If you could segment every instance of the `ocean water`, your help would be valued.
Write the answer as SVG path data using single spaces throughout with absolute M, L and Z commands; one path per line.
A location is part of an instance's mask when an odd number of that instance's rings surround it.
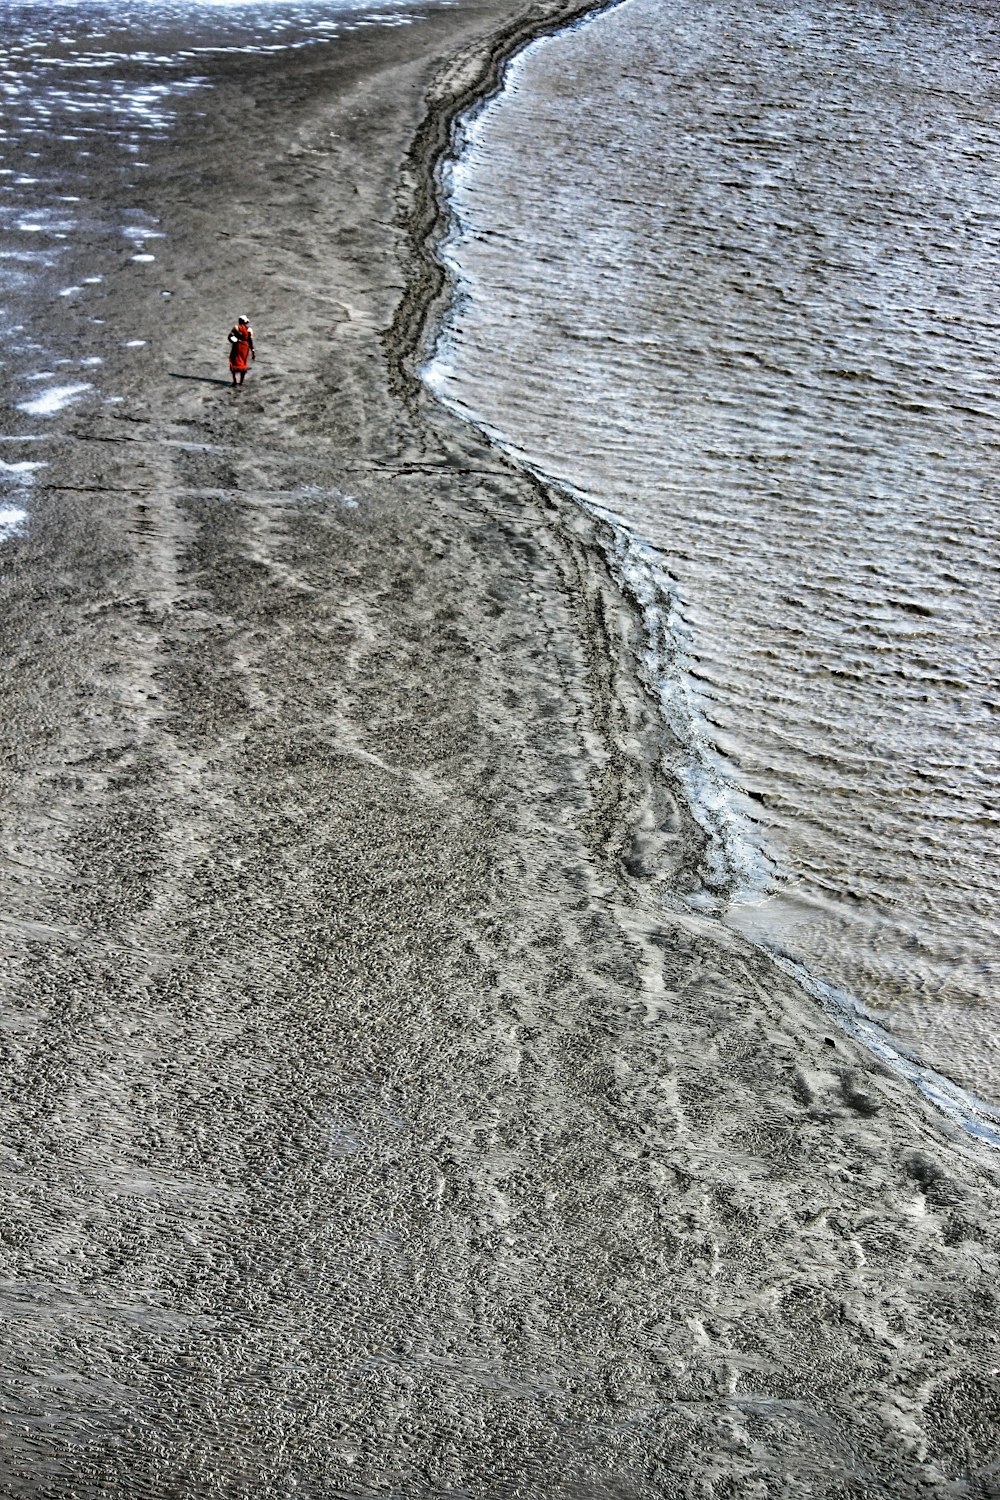
M 0 367 L 5 392 L 0 407 L 0 566 L 3 545 L 30 524 L 32 480 L 46 464 L 45 447 L 62 415 L 117 396 L 101 379 L 102 301 L 125 269 L 156 277 L 157 246 L 165 230 L 146 202 L 149 151 L 169 139 L 181 101 L 194 95 L 196 107 L 210 108 L 212 59 L 228 55 L 271 53 L 306 46 L 336 45 L 337 36 L 357 27 L 407 24 L 420 13 L 416 0 L 79 0 L 0 0 Z M 126 344 L 141 359 L 144 342 L 136 338 Z
M 629 0 L 527 50 L 510 67 L 502 93 L 466 122 L 447 174 L 454 220 L 442 253 L 455 283 L 453 304 L 424 375 L 441 399 L 621 528 L 620 566 L 656 616 L 670 648 L 650 657 L 673 727 L 688 743 L 687 792 L 716 849 L 701 890 L 689 892 L 881 1030 L 899 1048 L 995 1105 L 1000 1099 L 1000 809 L 997 798 L 1000 694 L 1000 561 L 997 470 L 1000 448 L 1000 24 L 995 7 L 977 0 Z

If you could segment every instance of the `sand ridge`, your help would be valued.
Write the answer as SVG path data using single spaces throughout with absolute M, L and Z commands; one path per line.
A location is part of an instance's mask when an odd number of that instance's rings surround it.
M 590 523 L 437 407 L 412 377 L 441 283 L 426 252 L 440 226 L 435 171 L 453 120 L 522 38 L 577 8 L 488 0 L 431 13 L 416 27 L 356 34 L 336 50 L 216 67 L 211 115 L 191 110 L 168 149 L 151 155 L 149 196 L 164 224 L 155 280 L 130 271 L 107 290 L 107 374 L 127 400 L 65 416 L 29 532 L 4 550 L 2 751 L 4 1272 L 2 1494 L 36 1497 L 539 1497 L 995 1495 L 997 1176 L 993 1159 L 856 1047 L 754 949 L 666 899 L 700 859 L 697 832 L 669 776 L 669 745 L 634 665 L 642 623 L 615 586 Z M 240 394 L 224 390 L 224 330 L 247 308 L 260 359 Z M 149 360 L 115 363 L 112 341 L 153 334 Z

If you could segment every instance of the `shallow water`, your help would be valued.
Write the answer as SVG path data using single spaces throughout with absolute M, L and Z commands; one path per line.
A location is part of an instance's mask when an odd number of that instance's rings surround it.
M 804 0 L 628 0 L 616 10 L 528 49 L 511 68 L 505 92 L 471 123 L 451 180 L 456 225 L 445 252 L 460 290 L 426 377 L 439 394 L 532 463 L 626 524 L 669 583 L 693 763 L 692 794 L 729 811 L 726 918 L 878 1016 L 899 1043 L 961 1083 L 1000 1101 L 998 961 L 1000 818 L 996 798 L 1000 569 L 996 514 L 1000 128 L 998 18 L 986 4 L 814 4 Z

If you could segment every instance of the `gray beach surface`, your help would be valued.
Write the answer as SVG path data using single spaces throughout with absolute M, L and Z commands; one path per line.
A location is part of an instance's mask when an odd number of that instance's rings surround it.
M 125 400 L 63 414 L 33 492 L 31 525 L 0 558 L 2 877 L 0 1495 L 38 1500 L 269 1500 L 281 1496 L 579 1500 L 1000 1495 L 997 1159 L 855 1044 L 763 954 L 674 899 L 702 860 L 701 837 L 670 777 L 672 746 L 636 669 L 641 619 L 612 581 L 594 526 L 432 402 L 414 375 L 422 341 L 446 291 L 429 250 L 443 225 L 435 171 L 456 114 L 497 81 L 506 55 L 582 6 L 462 0 L 404 27 L 366 30 L 286 56 L 211 60 L 212 94 L 187 104 L 172 140 L 150 151 L 144 198 L 162 222 L 155 266 L 128 266 L 81 310 L 59 309 Z M 225 331 L 243 310 L 255 324 L 259 358 L 242 393 L 226 389 Z

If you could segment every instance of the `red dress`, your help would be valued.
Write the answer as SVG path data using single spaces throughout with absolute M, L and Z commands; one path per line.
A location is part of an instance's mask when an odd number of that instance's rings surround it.
M 253 349 L 253 339 L 252 330 L 246 325 L 236 325 L 229 334 L 230 344 L 229 364 L 232 372 L 237 373 L 242 373 L 247 371 Z

